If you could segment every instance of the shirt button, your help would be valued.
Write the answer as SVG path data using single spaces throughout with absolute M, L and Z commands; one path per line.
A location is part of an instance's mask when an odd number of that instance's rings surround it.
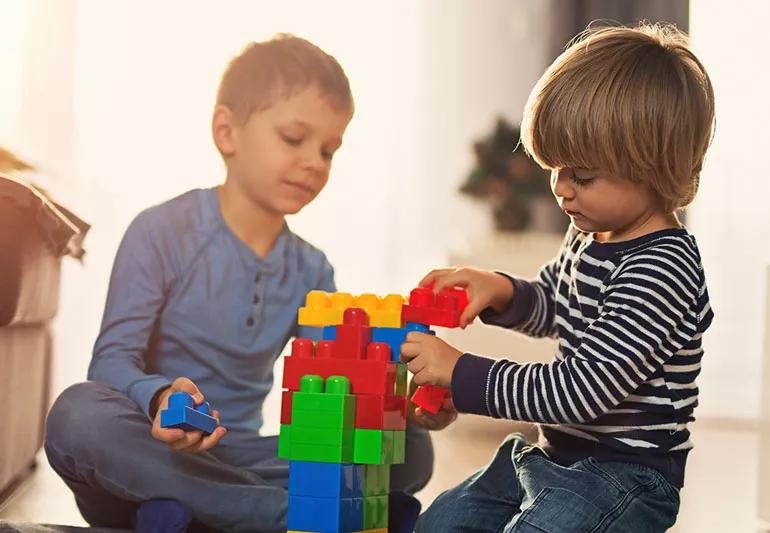
M 254 318 L 251 316 L 249 316 L 246 321 L 246 325 L 251 328 L 254 324 Z
M 253 297 L 253 304 L 255 305 L 259 303 L 259 295 L 255 294 Z

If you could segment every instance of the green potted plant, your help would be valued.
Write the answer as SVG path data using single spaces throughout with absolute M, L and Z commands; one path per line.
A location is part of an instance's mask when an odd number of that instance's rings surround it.
M 504 118 L 499 118 L 493 131 L 473 144 L 476 162 L 460 189 L 462 193 L 491 204 L 496 230 L 503 232 L 534 230 L 564 232 L 569 222 L 562 214 L 551 195 L 548 172 L 543 169 L 529 157 L 519 143 L 520 127 L 509 124 Z

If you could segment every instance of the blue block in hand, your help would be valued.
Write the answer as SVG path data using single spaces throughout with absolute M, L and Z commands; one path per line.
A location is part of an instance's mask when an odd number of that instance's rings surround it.
M 200 430 L 205 434 L 211 434 L 217 426 L 217 419 L 210 415 L 210 407 L 207 401 L 195 407 L 191 395 L 185 392 L 174 392 L 169 397 L 168 408 L 161 411 L 161 428 L 178 428 L 188 431 Z

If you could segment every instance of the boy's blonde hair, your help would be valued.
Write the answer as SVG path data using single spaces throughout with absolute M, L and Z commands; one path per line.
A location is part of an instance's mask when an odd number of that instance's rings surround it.
M 216 104 L 228 107 L 239 122 L 245 123 L 252 113 L 268 108 L 278 99 L 287 98 L 315 84 L 332 105 L 341 109 L 353 111 L 353 101 L 348 79 L 336 59 L 305 39 L 283 33 L 265 42 L 250 42 L 228 65 L 220 81 Z
M 714 119 L 714 98 L 712 85 L 703 65 L 688 48 L 687 37 L 673 26 L 643 24 L 635 28 L 617 27 L 585 30 L 548 68 L 533 90 L 526 105 L 521 135 L 523 145 L 540 165 L 548 169 L 571 168 L 599 169 L 638 182 L 646 182 L 661 199 L 667 212 L 672 212 L 689 204 L 697 192 L 704 156 L 711 139 Z

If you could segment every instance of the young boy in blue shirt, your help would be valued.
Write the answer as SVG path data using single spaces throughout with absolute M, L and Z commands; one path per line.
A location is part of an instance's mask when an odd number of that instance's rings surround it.
M 309 290 L 335 291 L 334 272 L 325 255 L 290 231 L 284 217 L 298 212 L 318 195 L 328 180 L 331 162 L 354 111 L 347 77 L 335 59 L 307 41 L 283 34 L 269 41 L 251 44 L 229 64 L 221 80 L 212 121 L 212 135 L 228 171 L 224 184 L 212 189 L 192 191 L 140 213 L 127 230 L 116 256 L 103 321 L 88 373 L 89 382 L 74 385 L 62 393 L 49 413 L 45 447 L 50 463 L 75 494 L 81 513 L 92 526 L 128 527 L 136 515 L 168 530 L 184 530 L 192 515 L 197 521 L 220 530 L 279 531 L 286 527 L 288 463 L 277 458 L 277 437 L 260 436 L 262 402 L 272 387 L 274 360 L 296 330 L 297 312 Z M 159 427 L 159 414 L 173 391 L 188 391 L 197 403 L 209 401 L 220 424 L 211 435 Z M 407 464 L 393 467 L 392 489 L 413 492 L 425 485 L 432 472 L 432 449 L 428 433 L 410 423 L 407 430 Z M 419 425 L 440 429 L 455 417 L 450 409 L 434 417 L 427 413 L 411 419 Z
M 515 434 L 502 443 L 491 463 L 458 486 L 440 495 L 417 523 L 416 532 L 513 532 L 664 531 L 675 523 L 687 455 L 692 446 L 688 429 L 697 401 L 696 381 L 703 352 L 700 340 L 713 319 L 700 255 L 694 238 L 679 222 L 675 213 L 694 198 L 714 119 L 714 94 L 705 69 L 688 48 L 685 37 L 669 26 L 642 26 L 636 29 L 614 28 L 590 32 L 566 50 L 547 70 L 529 97 L 522 129 L 522 144 L 543 167 L 551 170 L 552 192 L 572 223 L 560 252 L 534 281 L 468 268 L 434 270 L 421 281 L 424 286 L 435 282 L 435 290 L 457 285 L 468 288 L 470 302 L 460 322 L 465 326 L 478 315 L 484 322 L 538 337 L 556 337 L 559 343 L 555 361 L 545 364 L 496 360 L 460 352 L 437 338 L 412 332 L 401 350 L 416 383 L 450 387 L 458 411 L 540 423 L 540 440 L 532 446 Z

